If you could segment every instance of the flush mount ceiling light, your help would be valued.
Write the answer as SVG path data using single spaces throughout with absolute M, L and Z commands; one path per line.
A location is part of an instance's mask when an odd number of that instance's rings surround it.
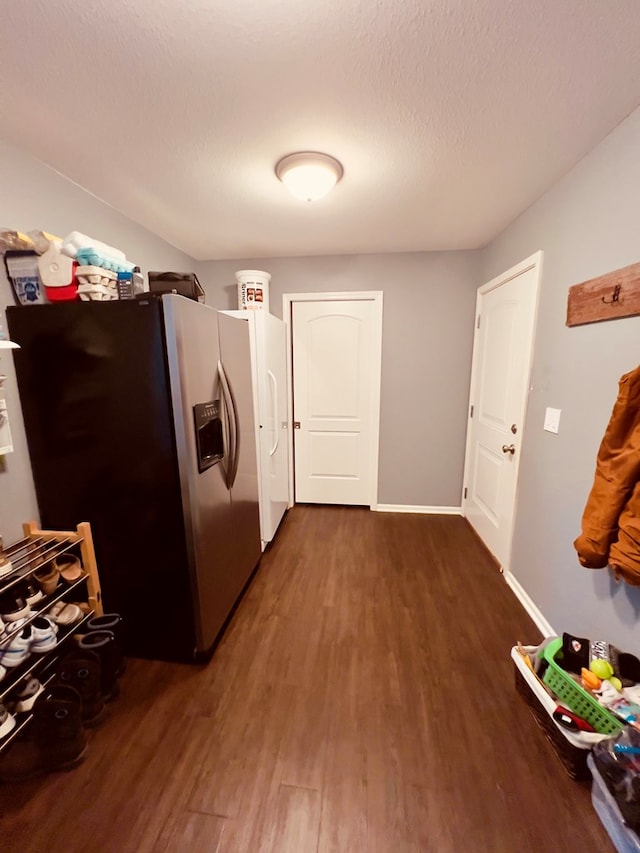
M 339 161 L 328 155 L 315 152 L 297 152 L 280 159 L 275 168 L 275 172 L 278 177 L 295 197 L 305 201 L 313 201 L 325 196 L 342 177 L 344 170 Z

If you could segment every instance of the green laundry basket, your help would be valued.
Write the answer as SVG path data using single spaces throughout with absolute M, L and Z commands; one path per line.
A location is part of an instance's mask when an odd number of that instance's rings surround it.
M 548 644 L 543 652 L 544 658 L 548 664 L 543 680 L 557 698 L 571 710 L 591 725 L 600 734 L 614 734 L 621 730 L 624 724 L 603 707 L 593 696 L 579 685 L 556 661 L 556 657 L 561 657 L 562 651 L 562 638 L 560 637 Z

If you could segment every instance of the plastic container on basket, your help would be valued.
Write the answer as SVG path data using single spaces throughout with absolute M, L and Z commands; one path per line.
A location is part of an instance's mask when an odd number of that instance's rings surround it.
M 637 834 L 625 824 L 615 799 L 609 791 L 597 768 L 592 756 L 588 756 L 587 764 L 593 778 L 591 796 L 593 806 L 608 834 L 618 853 L 640 853 L 640 840 Z
M 589 693 L 576 682 L 569 673 L 564 670 L 556 660 L 562 650 L 562 638 L 558 638 L 547 645 L 544 651 L 544 657 L 548 665 L 543 678 L 544 682 L 559 700 L 580 717 L 588 722 L 599 734 L 615 734 L 622 729 L 623 723 L 619 720 L 605 708 Z
M 271 277 L 270 273 L 264 271 L 254 270 L 242 270 L 235 273 L 238 295 L 238 310 L 260 310 L 269 311 L 269 285 Z

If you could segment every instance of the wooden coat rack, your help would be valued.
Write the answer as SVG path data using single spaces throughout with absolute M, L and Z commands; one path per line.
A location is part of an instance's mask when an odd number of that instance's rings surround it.
M 568 300 L 566 326 L 573 326 L 632 316 L 640 314 L 640 262 L 570 287 Z

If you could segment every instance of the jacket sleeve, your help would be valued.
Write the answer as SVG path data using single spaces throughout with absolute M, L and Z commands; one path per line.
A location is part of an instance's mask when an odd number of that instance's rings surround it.
M 591 568 L 602 568 L 608 564 L 611 544 L 617 539 L 620 516 L 640 476 L 640 367 L 620 378 L 618 395 L 613 411 L 598 452 L 594 482 L 582 518 L 582 531 L 574 543 L 581 565 Z
M 618 534 L 610 549 L 609 562 L 611 568 L 629 584 L 635 586 L 640 586 L 640 480 L 636 485 L 620 516 Z

